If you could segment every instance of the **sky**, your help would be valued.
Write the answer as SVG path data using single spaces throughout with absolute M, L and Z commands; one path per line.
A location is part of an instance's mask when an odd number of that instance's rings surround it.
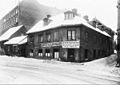
M 95 17 L 101 21 L 101 22 L 115 31 L 116 31 L 117 27 L 117 1 L 119 0 L 38 0 L 40 3 L 46 5 L 55 7 L 61 9 L 68 9 L 77 8 L 79 13 L 83 16 L 86 15 L 88 15 L 90 19 L 94 17 Z M 0 0 L 0 19 L 17 5 L 21 0 Z

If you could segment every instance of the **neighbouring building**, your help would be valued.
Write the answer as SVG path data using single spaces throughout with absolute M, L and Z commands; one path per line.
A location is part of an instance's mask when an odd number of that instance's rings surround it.
M 37 0 L 24 0 L 20 1 L 18 0 L 18 5 L 16 6 L 9 12 L 0 20 L 0 35 L 1 35 L 10 28 L 15 27 L 20 25 L 24 25 L 28 31 L 32 26 L 33 26 L 40 20 L 44 18 L 47 14 L 55 15 L 62 12 L 63 11 L 56 8 L 51 7 L 40 4 Z
M 116 48 L 119 59 L 120 57 L 120 0 L 118 0 L 118 6 L 117 4 L 118 13 L 118 17 L 117 30 L 117 44 Z
M 9 12 L 0 20 L 0 36 L 1 34 L 0 39 L 0 54 L 4 54 L 5 53 L 4 44 L 7 41 L 12 38 L 13 38 L 12 34 L 11 36 L 8 35 L 12 33 L 10 32 L 10 33 L 8 32 L 12 29 L 17 31 L 17 28 L 19 28 L 19 26 L 23 25 L 24 27 L 24 33 L 23 31 L 19 31 L 16 33 L 20 34 L 24 34 L 33 26 L 40 20 L 44 18 L 47 14 L 54 15 L 61 13 L 64 10 L 60 10 L 56 8 L 43 5 L 39 4 L 41 3 L 37 1 L 39 0 L 24 0 L 20 1 L 18 0 L 19 2 L 17 6 L 16 6 Z M 9 36 L 8 38 L 4 40 L 3 36 Z M 15 36 L 13 37 L 15 37 L 19 36 L 17 35 Z M 13 34 L 14 32 L 14 31 L 12 32 Z M 19 32 L 21 33 L 18 33 Z
M 4 33 L 0 36 L 0 45 L 1 51 L 0 49 L 0 54 L 5 55 L 3 54 L 8 54 L 7 51 L 8 53 L 7 49 L 8 51 L 8 47 L 11 47 L 4 44 L 4 43 L 15 37 L 21 36 L 25 35 L 27 31 L 25 27 L 26 26 L 21 25 L 16 27 L 11 28 Z
M 39 22 L 32 28 L 27 32 L 28 38 L 28 47 L 27 56 L 30 57 L 36 58 L 51 59 L 56 59 L 64 61 L 78 62 L 87 61 L 91 60 L 108 56 L 112 54 L 113 53 L 113 49 L 111 37 L 109 34 L 99 29 L 92 26 L 93 25 L 88 24 L 88 21 L 87 21 L 81 17 L 78 16 L 76 8 L 71 11 L 67 11 L 56 16 L 53 16 L 47 15 L 43 20 Z
M 26 50 L 27 46 L 27 36 L 26 36 L 20 35 L 22 36 L 15 37 L 11 39 L 4 43 L 5 47 L 5 51 L 6 55 L 11 56 L 21 56 L 24 57 L 22 56 L 26 57 L 26 52 L 27 48 Z

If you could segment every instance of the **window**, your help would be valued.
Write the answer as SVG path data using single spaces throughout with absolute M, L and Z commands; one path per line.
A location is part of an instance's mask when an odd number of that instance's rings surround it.
M 46 54 L 45 52 L 46 57 L 50 57 L 50 49 L 46 49 Z
M 34 37 L 32 36 L 30 36 L 30 43 L 33 43 L 34 41 Z
M 38 38 L 38 42 L 40 42 L 38 43 L 43 42 L 43 35 L 39 35 Z
M 47 40 L 49 43 L 51 39 L 51 35 L 49 34 L 47 34 Z
M 75 40 L 76 38 L 76 34 L 75 36 L 76 32 L 75 30 L 68 30 L 67 33 L 67 39 L 70 40 Z
M 33 55 L 33 50 L 31 48 L 30 53 L 31 58 Z
M 54 32 L 54 41 L 57 41 L 58 39 L 58 32 Z
M 88 40 L 88 36 L 89 36 L 87 31 L 86 33 L 85 31 L 85 40 Z
M 39 49 L 38 52 L 38 56 L 42 57 L 43 56 L 42 49 Z

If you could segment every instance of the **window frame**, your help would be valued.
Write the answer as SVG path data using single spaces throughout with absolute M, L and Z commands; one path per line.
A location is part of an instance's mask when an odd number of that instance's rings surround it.
M 40 43 L 44 42 L 44 38 L 42 34 L 39 34 L 38 37 L 38 43 Z
M 76 40 L 76 30 L 67 30 L 67 39 L 68 41 L 72 41 Z M 70 35 L 69 33 L 70 31 Z M 74 39 L 73 37 L 74 35 Z M 73 32 L 74 32 L 74 33 L 73 34 Z
M 51 41 L 51 35 L 52 34 L 48 33 L 46 35 L 46 41 L 49 42 Z M 49 40 L 49 38 L 50 38 L 50 39 Z

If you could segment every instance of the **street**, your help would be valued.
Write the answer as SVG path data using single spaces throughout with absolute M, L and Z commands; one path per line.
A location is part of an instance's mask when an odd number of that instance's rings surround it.
M 71 64 L 67 62 L 63 63 L 56 62 L 56 63 L 49 60 L 45 61 L 46 60 L 29 59 L 16 58 L 0 57 L 0 83 L 3 84 L 111 84 L 120 85 L 120 78 L 112 76 L 100 75 L 99 73 L 98 75 L 93 73 L 87 72 L 86 70 L 79 68 L 83 66 L 79 64 L 80 65 L 75 64 Z

